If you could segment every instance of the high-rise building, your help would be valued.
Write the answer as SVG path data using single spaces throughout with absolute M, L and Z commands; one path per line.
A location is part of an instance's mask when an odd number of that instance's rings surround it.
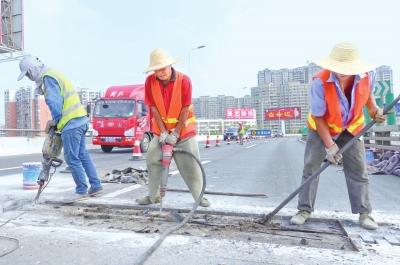
M 79 88 L 79 86 L 76 90 L 80 98 L 82 104 L 85 106 L 89 103 L 93 102 L 94 100 L 99 98 L 102 96 L 102 92 L 100 91 L 93 91 L 87 88 Z
M 311 63 L 306 66 L 303 66 L 291 69 L 285 68 L 277 70 L 271 70 L 267 68 L 263 70 L 258 72 L 258 85 L 259 87 L 265 84 L 273 83 L 274 85 L 287 84 L 290 82 L 296 81 L 300 83 L 307 83 L 311 82 L 312 76 L 317 72 L 321 70 L 321 68 L 313 63 Z
M 257 117 L 257 126 L 260 128 L 266 128 L 270 129 L 274 132 L 281 132 L 282 121 L 278 120 L 264 121 L 264 114 L 266 109 L 296 107 L 300 109 L 301 118 L 294 120 L 285 120 L 284 124 L 286 132 L 296 132 L 304 126 L 309 107 L 309 99 L 308 94 L 312 77 L 322 68 L 312 63 L 308 64 L 308 65 L 290 69 L 285 68 L 277 70 L 271 70 L 267 68 L 258 72 L 258 87 L 252 88 L 251 96 L 253 100 L 254 108 L 256 109 Z
M 46 104 L 43 96 L 35 95 L 33 90 L 31 87 L 27 87 L 16 90 L 14 96 L 11 96 L 10 90 L 6 90 L 4 94 L 5 102 L 5 129 L 25 129 L 44 130 L 46 125 L 47 121 L 51 119 L 51 114 Z M 9 135 L 11 136 L 16 135 L 32 135 L 25 132 L 17 133 L 12 131 Z
M 390 91 L 393 91 L 393 76 L 392 67 L 383 65 L 376 68 L 376 81 L 390 81 Z
M 225 114 L 226 109 L 231 108 L 252 108 L 252 98 L 248 95 L 242 98 L 237 98 L 232 96 L 218 95 L 217 97 L 205 96 L 201 96 L 198 98 L 193 98 L 192 102 L 194 107 L 196 117 L 206 119 L 225 119 L 226 112 Z

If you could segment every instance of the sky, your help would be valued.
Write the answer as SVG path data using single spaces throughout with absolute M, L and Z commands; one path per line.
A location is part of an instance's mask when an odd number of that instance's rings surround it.
M 149 65 L 149 53 L 156 48 L 163 48 L 180 61 L 174 66 L 191 77 L 193 85 L 193 97 L 205 95 L 215 96 L 224 94 L 238 97 L 250 93 L 250 88 L 257 85 L 257 74 L 259 70 L 299 67 L 309 61 L 327 56 L 336 42 L 349 41 L 357 45 L 363 58 L 375 64 L 393 66 L 395 92 L 399 92 L 400 50 L 400 37 L 398 33 L 400 2 L 395 0 L 355 1 L 341 0 L 329 1 L 305 0 L 301 1 L 291 0 L 268 1 L 262 0 L 209 0 L 195 1 L 179 0 L 115 1 L 93 0 L 24 0 L 25 52 L 39 57 L 44 63 L 65 73 L 76 86 L 102 90 L 111 85 L 118 85 L 143 83 L 146 77 L 144 70 Z M 17 83 L 16 78 L 19 73 L 18 62 L 0 63 L 0 124 L 4 121 L 3 89 L 14 89 L 31 83 L 26 80 Z M 202 45 L 207 47 L 200 49 L 194 49 Z

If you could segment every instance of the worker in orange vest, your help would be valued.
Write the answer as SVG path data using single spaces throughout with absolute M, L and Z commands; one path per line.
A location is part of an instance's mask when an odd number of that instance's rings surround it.
M 304 165 L 302 181 L 303 182 L 319 168 L 325 157 L 333 164 L 338 164 L 343 160 L 344 175 L 346 179 L 352 212 L 359 215 L 359 222 L 363 228 L 372 230 L 377 229 L 378 225 L 370 214 L 372 210 L 369 198 L 369 179 L 366 169 L 364 144 L 362 140 L 358 140 L 342 155 L 338 153 L 340 147 L 342 147 L 364 128 L 365 118 L 363 112 L 363 106 L 367 107 L 369 114 L 376 122 L 385 122 L 385 117 L 382 109 L 377 107 L 374 99 L 373 92 L 375 77 L 373 70 L 375 66 L 368 64 L 361 60 L 357 48 L 351 43 L 346 42 L 335 45 L 328 58 L 314 62 L 324 69 L 313 77 L 311 88 L 311 110 L 308 116 L 307 123 L 309 130 L 305 151 Z M 302 225 L 309 217 L 314 208 L 319 177 L 303 188 L 299 194 L 298 205 L 299 212 L 291 218 L 291 224 Z
M 162 166 L 161 161 L 162 154 L 161 149 L 161 145 L 166 143 L 189 152 L 199 158 L 199 150 L 196 138 L 196 130 L 195 117 L 192 102 L 192 88 L 190 78 L 186 75 L 175 70 L 172 66 L 177 61 L 168 55 L 164 50 L 156 49 L 150 55 L 150 64 L 145 73 L 154 72 L 147 77 L 145 84 L 145 101 L 150 109 L 152 120 L 151 127 L 154 137 L 150 143 L 146 159 L 149 176 L 149 195 L 136 200 L 139 204 L 144 205 L 160 202 L 160 197 L 159 190 L 161 179 Z M 201 192 L 203 183 L 201 170 L 193 158 L 184 153 L 174 153 L 173 156 L 180 173 L 191 192 L 194 199 L 198 198 Z M 208 207 L 210 204 L 207 198 L 203 197 L 200 202 L 200 206 Z

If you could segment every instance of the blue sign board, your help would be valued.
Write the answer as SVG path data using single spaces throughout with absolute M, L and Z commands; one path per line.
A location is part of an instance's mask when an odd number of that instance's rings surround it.
M 267 129 L 259 129 L 253 130 L 255 129 L 250 129 L 250 134 L 254 136 L 258 136 L 271 137 L 271 130 Z
M 394 108 L 396 113 L 396 116 L 400 116 L 400 103 L 396 103 Z

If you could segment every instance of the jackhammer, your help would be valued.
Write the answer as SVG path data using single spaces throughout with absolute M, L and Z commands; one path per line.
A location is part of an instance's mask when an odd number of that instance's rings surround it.
M 196 156 L 189 152 L 180 148 L 177 148 L 169 144 L 163 144 L 161 148 L 162 150 L 162 161 L 161 159 L 163 169 L 161 178 L 160 191 L 160 195 L 161 199 L 160 204 L 160 212 L 162 209 L 162 203 L 167 187 L 167 183 L 169 170 L 169 166 L 172 159 L 173 153 L 182 153 L 187 155 L 193 158 L 198 165 L 200 169 L 202 174 L 203 184 L 202 189 L 191 210 L 185 218 L 178 224 L 172 227 L 168 228 L 152 246 L 143 254 L 135 264 L 136 265 L 142 265 L 154 252 L 161 244 L 165 239 L 166 237 L 182 227 L 190 220 L 194 214 L 204 194 L 206 186 L 206 176 L 205 171 L 200 161 Z
M 38 191 L 33 202 L 36 204 L 40 196 L 43 191 L 47 186 L 56 170 L 64 161 L 58 158 L 61 152 L 62 146 L 61 135 L 55 130 L 55 126 L 50 127 L 50 128 L 43 145 L 42 152 L 43 157 L 42 162 L 42 168 L 37 180 L 37 184 L 39 185 Z M 54 172 L 50 172 L 52 167 L 54 168 Z
M 162 158 L 161 162 L 162 166 L 162 171 L 160 187 L 160 212 L 162 212 L 163 204 L 163 199 L 165 196 L 167 186 L 169 171 L 169 167 L 172 159 L 174 146 L 170 144 L 164 143 L 161 148 L 162 152 Z

